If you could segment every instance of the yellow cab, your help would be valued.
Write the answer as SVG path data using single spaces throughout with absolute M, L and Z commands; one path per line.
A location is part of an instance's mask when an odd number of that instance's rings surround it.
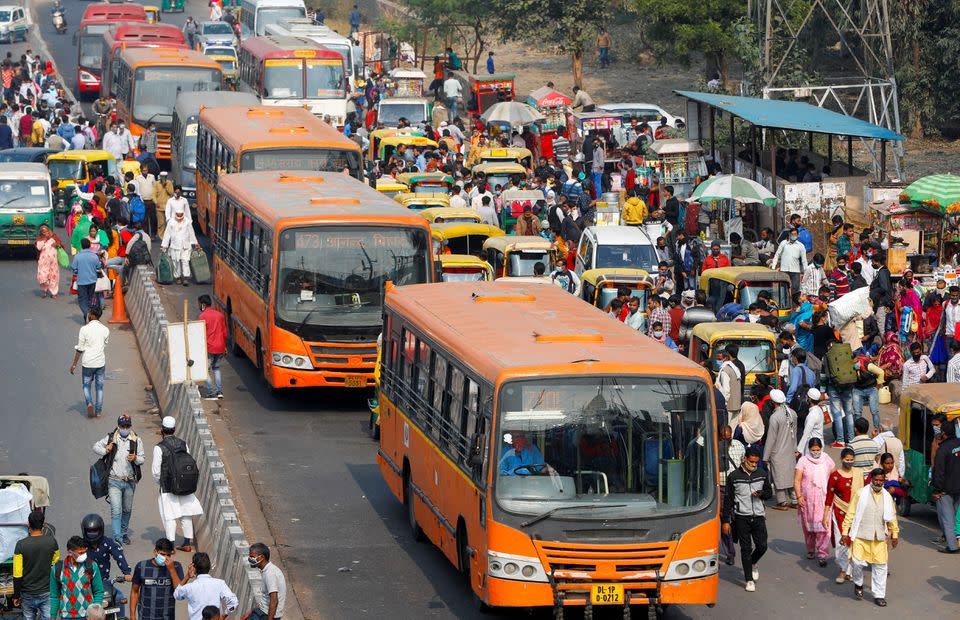
M 482 257 L 494 268 L 494 278 L 530 277 L 535 275 L 534 266 L 542 262 L 546 275 L 553 271 L 556 261 L 556 248 L 550 240 L 537 236 L 504 235 L 491 237 L 484 241 L 482 248 L 483 252 Z
M 456 223 L 447 223 L 430 225 L 435 255 L 448 254 L 466 254 L 481 257 L 484 242 L 491 237 L 503 236 L 504 232 L 500 228 L 486 224 L 478 223 L 460 222 Z
M 696 324 L 691 330 L 688 356 L 695 362 L 702 365 L 706 360 L 710 361 L 712 371 L 717 371 L 720 364 L 716 357 L 719 351 L 729 345 L 735 345 L 739 348 L 737 359 L 744 364 L 746 372 L 746 385 L 753 385 L 758 375 L 766 375 L 771 381 L 771 385 L 775 385 L 778 372 L 777 346 L 775 333 L 761 324 L 746 322 L 708 322 Z
M 750 305 L 758 301 L 759 294 L 763 291 L 769 291 L 778 309 L 778 317 L 781 321 L 786 320 L 792 310 L 790 295 L 790 279 L 786 273 L 761 266 L 733 266 L 710 269 L 703 272 L 699 280 L 699 289 L 705 291 L 707 298 L 707 305 L 716 313 L 725 304 L 735 302 L 748 309 Z
M 493 269 L 487 262 L 476 256 L 465 254 L 441 254 L 439 258 L 441 270 L 441 281 L 446 282 L 490 281 L 494 279 Z
M 607 309 L 612 301 L 617 297 L 618 289 L 625 288 L 630 289 L 630 296 L 639 298 L 641 311 L 645 316 L 649 292 L 654 286 L 653 280 L 647 271 L 641 269 L 625 268 L 599 268 L 585 271 L 581 276 L 581 299 L 602 310 Z
M 441 206 L 424 209 L 418 213 L 432 224 L 437 223 L 482 223 L 482 216 L 474 209 L 467 207 L 445 207 Z
M 454 182 L 453 176 L 440 172 L 409 172 L 397 175 L 396 180 L 409 189 L 407 191 L 417 194 L 438 194 L 447 195 Z
M 449 207 L 449 196 L 444 194 L 419 194 L 406 192 L 394 196 L 395 200 L 405 207 L 412 210 L 419 211 L 430 208 L 444 208 Z
M 948 422 L 941 432 L 952 434 L 954 426 L 960 418 L 960 384 L 950 383 L 922 383 L 905 387 L 901 392 L 898 431 L 898 436 L 903 445 L 906 473 L 901 477 L 909 483 L 908 496 L 899 502 L 898 510 L 901 515 L 906 516 L 910 514 L 912 503 L 928 504 L 932 501 L 929 477 L 930 468 L 933 466 L 931 450 L 934 437 L 932 423 L 932 419 L 937 413 L 945 415 Z

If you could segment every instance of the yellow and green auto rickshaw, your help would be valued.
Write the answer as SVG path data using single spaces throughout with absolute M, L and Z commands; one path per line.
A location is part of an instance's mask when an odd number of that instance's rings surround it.
M 55 208 L 55 214 L 57 222 L 64 221 L 69 214 L 70 198 L 73 194 L 73 188 L 85 186 L 92 180 L 99 177 L 105 178 L 110 175 L 116 178 L 121 178 L 117 168 L 116 160 L 109 152 L 102 150 L 70 150 L 59 153 L 51 154 L 47 160 L 46 165 L 49 170 L 54 191 L 56 195 Z
M 396 198 L 396 196 L 409 192 L 407 186 L 399 182 L 395 178 L 388 176 L 377 179 L 376 184 L 376 190 L 391 198 Z
M 482 256 L 493 268 L 495 278 L 531 277 L 535 275 L 534 267 L 538 262 L 543 264 L 545 274 L 551 273 L 556 265 L 556 249 L 554 244 L 546 238 L 535 236 L 502 235 L 488 238 L 483 244 L 483 252 Z
M 617 296 L 619 288 L 626 288 L 630 290 L 630 296 L 639 298 L 641 311 L 645 316 L 649 292 L 654 286 L 654 282 L 648 272 L 642 269 L 624 268 L 599 268 L 585 271 L 581 276 L 581 299 L 602 310 L 606 310 L 610 304 Z
M 449 196 L 442 194 L 418 194 L 406 192 L 397 195 L 393 198 L 406 208 L 417 211 L 432 208 L 442 208 L 449 207 Z
M 735 302 L 748 309 L 750 305 L 758 301 L 759 294 L 763 291 L 769 292 L 778 309 L 778 317 L 782 322 L 788 318 L 792 310 L 790 295 L 790 279 L 786 273 L 760 266 L 736 266 L 708 269 L 702 273 L 699 280 L 699 289 L 705 291 L 707 296 L 707 304 L 715 313 L 727 303 Z
M 438 194 L 447 195 L 454 182 L 453 176 L 440 172 L 409 172 L 397 175 L 396 180 L 407 187 L 407 191 L 416 194 Z
M 928 504 L 932 502 L 932 492 L 930 486 L 930 474 L 933 463 L 931 447 L 934 437 L 932 419 L 938 413 L 946 415 L 949 427 L 943 429 L 943 433 L 952 433 L 954 425 L 960 416 L 960 384 L 950 383 L 923 383 L 904 388 L 901 393 L 898 429 L 898 436 L 903 444 L 906 473 L 900 479 L 907 484 L 907 496 L 899 500 L 898 509 L 901 515 L 906 516 L 910 514 L 912 503 Z
M 151 24 L 155 24 L 161 22 L 161 12 L 160 7 L 155 6 L 151 5 L 144 5 L 144 11 L 145 11 L 147 20 L 146 23 Z
M 720 363 L 717 359 L 718 352 L 732 343 L 738 347 L 737 359 L 744 364 L 746 372 L 746 385 L 753 385 L 758 375 L 765 375 L 771 380 L 771 384 L 775 385 L 779 367 L 776 351 L 776 335 L 768 328 L 759 324 L 747 322 L 708 322 L 696 324 L 691 330 L 689 345 L 686 350 L 690 359 L 702 365 L 705 360 L 711 360 L 711 367 L 714 371 L 719 370 Z
M 467 207 L 460 207 L 438 206 L 421 210 L 419 213 L 432 224 L 437 223 L 482 223 L 482 216 L 474 209 Z
M 494 279 L 492 267 L 485 261 L 477 256 L 462 254 L 441 254 L 439 258 L 441 269 L 442 282 L 459 282 L 490 281 Z
M 530 149 L 514 147 L 494 147 L 490 148 L 482 148 L 475 154 L 471 154 L 471 158 L 478 163 L 476 165 L 488 163 L 515 163 L 520 165 L 525 168 L 532 167 L 533 159 L 533 155 Z
M 491 237 L 503 236 L 504 232 L 500 228 L 482 223 L 444 223 L 430 225 L 435 255 L 448 254 L 466 254 L 481 257 L 484 242 Z
M 400 144 L 410 147 L 418 147 L 437 148 L 437 143 L 423 136 L 420 132 L 414 130 L 382 129 L 371 132 L 369 139 L 368 159 L 385 161 Z

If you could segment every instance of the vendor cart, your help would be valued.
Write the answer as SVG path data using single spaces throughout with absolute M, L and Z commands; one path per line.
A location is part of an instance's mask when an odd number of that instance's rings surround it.
M 486 75 L 472 74 L 465 71 L 454 71 L 454 75 L 460 82 L 463 89 L 463 95 L 466 111 L 471 114 L 481 114 L 494 104 L 503 101 L 515 101 L 514 84 L 515 76 L 511 74 L 494 74 Z
M 916 274 L 932 274 L 940 260 L 943 247 L 945 218 L 939 209 L 919 203 L 888 201 L 877 201 L 870 205 L 875 227 L 883 230 L 889 240 L 888 259 L 887 266 L 894 277 L 901 275 L 904 270 L 909 268 Z
M 413 67 L 399 67 L 392 69 L 389 73 L 389 78 L 388 88 L 386 92 L 388 96 L 415 98 L 419 98 L 424 96 L 424 83 L 427 75 L 421 70 Z
M 695 179 L 707 176 L 707 170 L 703 155 L 703 149 L 699 142 L 683 139 L 665 139 L 656 141 L 648 147 L 660 161 L 660 186 L 673 186 L 675 197 L 688 197 L 695 187 Z M 661 191 L 661 202 L 666 200 Z
M 569 116 L 570 128 L 570 135 L 574 137 L 577 149 L 582 152 L 584 144 L 588 137 L 593 136 L 600 138 L 605 146 L 605 162 L 614 162 L 619 161 L 621 154 L 621 146 L 617 141 L 615 135 L 624 122 L 621 113 L 598 111 L 592 112 L 573 113 Z
M 548 159 L 553 158 L 553 150 L 552 145 L 558 129 L 567 125 L 567 109 L 571 102 L 569 97 L 547 86 L 543 86 L 529 94 L 526 103 L 541 113 L 546 118 L 539 125 L 541 148 L 541 153 L 543 157 Z

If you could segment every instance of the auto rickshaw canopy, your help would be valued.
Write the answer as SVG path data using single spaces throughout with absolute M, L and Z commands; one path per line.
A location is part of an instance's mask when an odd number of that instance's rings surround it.
M 733 266 L 709 269 L 700 274 L 699 287 L 705 290 L 709 281 L 714 278 L 737 285 L 747 281 L 770 282 L 781 282 L 790 283 L 790 278 L 786 273 L 761 266 Z
M 421 210 L 419 214 L 433 224 L 438 218 L 442 218 L 444 223 L 449 222 L 454 223 L 459 222 L 472 223 L 482 223 L 482 217 L 476 210 L 468 207 L 433 207 Z

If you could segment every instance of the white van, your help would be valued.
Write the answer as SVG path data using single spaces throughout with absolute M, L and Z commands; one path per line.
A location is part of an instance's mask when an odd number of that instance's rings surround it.
M 304 0 L 242 0 L 240 22 L 243 36 L 263 36 L 266 32 L 266 27 L 285 19 L 306 18 L 306 9 Z
M 25 16 L 25 10 L 22 6 L 16 5 L 4 5 L 0 7 L 0 42 L 11 43 L 18 40 L 22 41 L 26 41 L 29 26 Z
M 652 273 L 657 271 L 658 262 L 654 243 L 642 228 L 631 226 L 593 226 L 584 230 L 581 236 L 577 252 L 575 271 L 578 276 L 591 269 L 618 268 L 642 269 Z

